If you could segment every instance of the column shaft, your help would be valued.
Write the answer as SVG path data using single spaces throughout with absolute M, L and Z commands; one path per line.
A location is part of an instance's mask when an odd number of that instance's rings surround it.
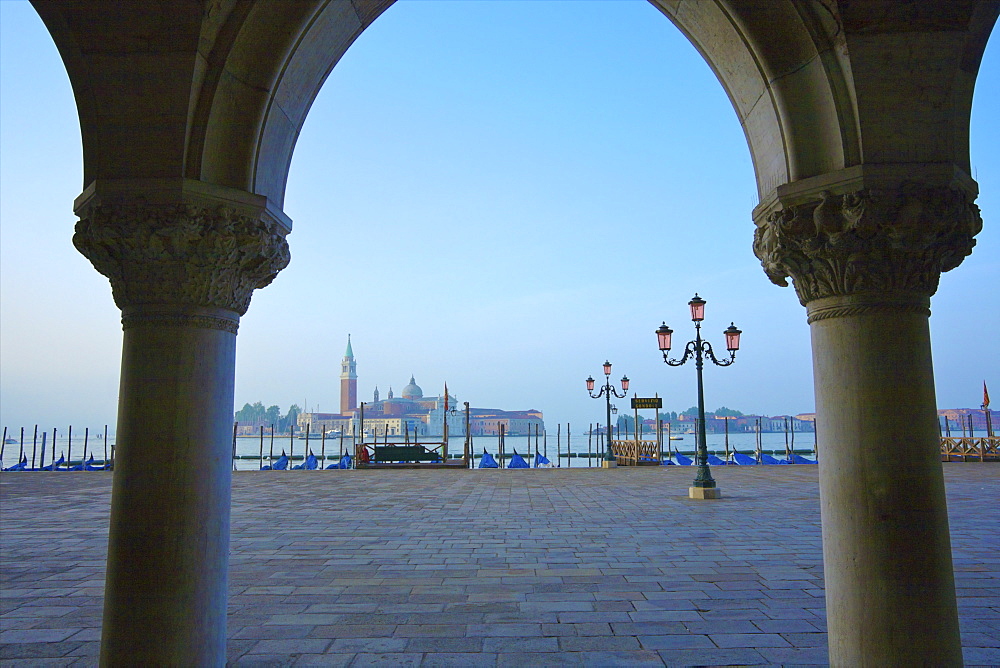
M 247 310 L 253 290 L 267 286 L 290 260 L 286 237 L 291 222 L 261 196 L 188 179 L 93 182 L 78 200 L 74 244 L 110 282 L 115 302 L 122 310 L 124 335 L 101 654 L 102 665 L 224 665 L 226 646 L 227 579 L 231 486 L 231 434 L 233 414 L 236 333 L 239 319 Z
M 225 665 L 226 614 L 231 482 L 231 444 L 235 359 L 235 314 L 229 311 L 233 332 L 199 325 L 226 320 L 203 316 L 177 315 L 130 322 L 126 313 L 123 350 L 116 457 L 111 513 L 101 659 L 102 665 Z
M 818 423 L 822 520 L 830 660 L 833 666 L 860 666 L 961 665 L 962 660 L 953 575 L 947 510 L 939 447 L 927 311 L 928 302 L 855 308 L 850 297 L 831 297 L 809 303 Z

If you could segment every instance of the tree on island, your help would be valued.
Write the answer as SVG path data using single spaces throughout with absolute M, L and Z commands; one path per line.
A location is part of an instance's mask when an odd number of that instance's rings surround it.
M 622 434 L 629 433 L 634 433 L 634 418 L 628 414 L 618 415 L 616 423 L 618 429 Z
M 284 427 L 281 431 L 287 431 L 292 426 L 297 424 L 297 419 L 302 410 L 297 404 L 293 404 L 289 409 L 287 415 L 282 419 L 284 423 Z
M 290 407 L 286 415 L 281 415 L 279 406 L 275 405 L 265 408 L 262 402 L 258 401 L 253 404 L 246 403 L 243 408 L 235 413 L 234 420 L 242 425 L 252 425 L 273 426 L 277 432 L 287 432 L 291 426 L 296 424 L 301 408 L 295 404 Z
M 261 402 L 259 401 L 252 404 L 246 403 L 242 409 L 236 412 L 235 417 L 235 421 L 244 424 L 253 424 L 265 421 L 266 410 Z

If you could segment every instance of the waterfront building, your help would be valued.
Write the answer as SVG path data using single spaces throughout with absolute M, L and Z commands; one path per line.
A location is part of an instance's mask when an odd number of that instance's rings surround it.
M 973 435 L 985 436 L 989 428 L 995 435 L 1000 427 L 1000 411 L 978 408 L 960 408 L 958 409 L 938 409 L 937 414 L 942 433 L 950 432 L 951 436 L 960 436 L 971 427 Z
M 420 437 L 442 436 L 445 418 L 450 436 L 465 436 L 465 416 L 462 404 L 454 395 L 426 396 L 412 375 L 397 397 L 390 386 L 386 399 L 381 399 L 378 387 L 374 388 L 372 401 L 363 404 L 364 425 L 360 424 L 362 410 L 357 401 L 357 365 L 349 336 L 345 355 L 341 364 L 340 413 L 302 412 L 297 417 L 297 430 L 302 434 L 308 426 L 312 434 L 352 435 L 362 431 L 369 436 L 377 435 L 402 436 L 407 433 Z M 495 435 L 502 424 L 507 435 L 524 435 L 544 430 L 543 413 L 537 410 L 515 411 L 487 408 L 470 408 L 470 430 L 473 435 Z
M 544 432 L 544 423 L 541 411 L 534 410 L 522 411 L 506 411 L 494 409 L 471 409 L 470 422 L 470 431 L 472 435 L 497 435 L 501 427 L 506 435 L 515 436 L 529 435 Z

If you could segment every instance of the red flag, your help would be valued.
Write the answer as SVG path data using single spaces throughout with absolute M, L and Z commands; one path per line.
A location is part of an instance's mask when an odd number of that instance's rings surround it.
M 444 389 L 445 399 L 444 406 L 444 410 L 446 413 L 449 409 L 449 404 L 448 395 L 447 384 L 445 381 Z M 985 382 L 984 385 L 985 387 Z
M 990 402 L 986 383 L 984 379 L 983 396 L 983 404 L 984 408 L 989 408 Z

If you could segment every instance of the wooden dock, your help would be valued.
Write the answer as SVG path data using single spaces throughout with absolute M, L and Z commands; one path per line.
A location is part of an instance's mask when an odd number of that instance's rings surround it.
M 979 436 L 975 437 L 940 437 L 942 461 L 954 462 L 975 461 L 1000 461 L 1000 436 Z
M 661 456 L 659 443 L 654 440 L 611 440 L 612 452 L 619 466 L 657 466 L 661 464 Z

